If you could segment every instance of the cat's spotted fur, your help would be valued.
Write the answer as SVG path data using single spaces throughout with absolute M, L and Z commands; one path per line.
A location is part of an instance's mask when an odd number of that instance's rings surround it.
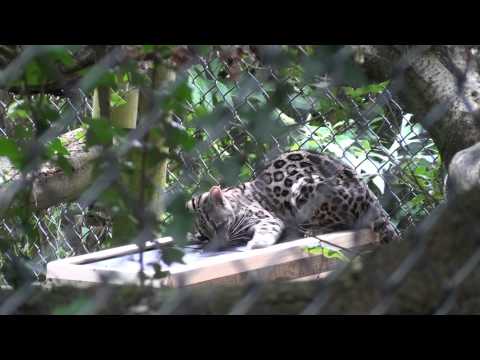
M 285 232 L 297 238 L 307 233 L 318 235 L 334 231 L 355 229 L 369 227 L 378 233 L 382 242 L 399 239 L 399 234 L 376 197 L 362 180 L 358 178 L 354 170 L 339 160 L 325 154 L 320 154 L 307 151 L 286 152 L 267 165 L 254 180 L 235 187 L 222 189 L 216 185 L 208 192 L 195 196 L 187 203 L 187 207 L 196 214 L 197 237 L 217 243 L 221 247 L 237 244 L 246 243 L 249 248 L 260 248 L 275 244 Z

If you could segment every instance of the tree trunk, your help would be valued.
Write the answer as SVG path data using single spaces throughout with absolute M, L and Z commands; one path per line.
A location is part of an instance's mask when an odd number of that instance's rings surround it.
M 381 82 L 392 78 L 392 90 L 399 95 L 406 110 L 414 115 L 414 119 L 422 124 L 429 132 L 440 151 L 444 164 L 448 167 L 453 157 L 457 152 L 473 145 L 480 140 L 480 123 L 478 119 L 478 113 L 480 106 L 480 78 L 476 61 L 468 61 L 472 56 L 470 48 L 466 46 L 367 46 L 352 46 L 355 53 L 360 54 L 360 65 L 365 71 L 370 80 Z

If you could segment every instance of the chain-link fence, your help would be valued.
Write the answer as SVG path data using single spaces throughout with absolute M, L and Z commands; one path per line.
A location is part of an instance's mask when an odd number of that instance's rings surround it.
M 202 54 L 195 54 L 192 61 L 183 67 L 171 89 L 185 88 L 189 93 L 171 113 L 170 125 L 186 135 L 185 145 L 170 149 L 171 158 L 168 163 L 166 194 L 167 210 L 163 215 L 160 229 L 167 231 L 176 220 L 175 208 L 168 207 L 168 201 L 180 193 L 188 197 L 207 190 L 213 185 L 232 186 L 252 179 L 261 165 L 288 150 L 305 149 L 332 154 L 352 166 L 377 196 L 394 223 L 402 233 L 417 224 L 429 214 L 443 199 L 441 159 L 433 141 L 418 122 L 413 121 L 415 116 L 406 112 L 388 89 L 388 84 L 366 84 L 355 87 L 345 84 L 335 84 L 320 71 L 322 58 L 331 55 L 300 46 L 290 49 L 302 62 L 278 66 L 283 58 L 277 54 L 267 61 L 254 52 L 236 46 L 227 53 L 214 46 Z M 92 202 L 88 204 L 72 201 L 31 212 L 33 229 L 10 217 L 2 220 L 3 232 L 14 238 L 38 235 L 23 242 L 22 255 L 29 258 L 32 270 L 41 280 L 47 261 L 95 251 L 112 246 L 112 220 L 109 214 Z M 82 126 L 92 113 L 92 94 L 80 91 L 73 100 L 67 96 L 46 96 L 50 108 L 62 116 L 71 116 L 68 123 L 59 134 Z M 16 136 L 11 123 L 29 124 L 38 129 L 38 120 L 24 110 L 28 100 L 26 96 L 7 94 L 0 104 L 3 114 L 1 136 L 5 138 Z M 148 115 L 138 121 L 143 125 L 137 132 L 131 131 L 127 140 L 132 144 L 144 141 L 143 135 L 148 132 Z M 315 75 L 306 74 L 307 70 Z

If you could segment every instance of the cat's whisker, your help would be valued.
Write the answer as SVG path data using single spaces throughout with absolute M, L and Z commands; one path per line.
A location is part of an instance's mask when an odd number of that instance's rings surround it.
M 248 217 L 247 219 L 245 212 L 244 214 L 243 212 L 240 218 L 236 218 L 234 224 L 233 222 L 234 227 L 229 230 L 233 233 L 237 231 L 237 229 L 247 221 L 248 221 Z

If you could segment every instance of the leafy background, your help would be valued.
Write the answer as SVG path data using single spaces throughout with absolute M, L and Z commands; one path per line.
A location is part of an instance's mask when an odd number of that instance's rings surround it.
M 0 281 L 16 287 L 26 281 L 44 280 L 45 265 L 48 261 L 141 240 L 139 235 L 147 228 L 151 237 L 173 235 L 178 244 L 164 254 L 166 262 L 181 261 L 187 233 L 192 227 L 191 215 L 186 212 L 184 203 L 192 194 L 206 190 L 214 184 L 229 186 L 251 179 L 262 163 L 285 150 L 306 149 L 331 153 L 353 166 L 378 196 L 400 230 L 405 231 L 429 213 L 443 198 L 441 161 L 438 151 L 426 132 L 415 120 L 415 114 L 406 114 L 388 91 L 389 82 L 369 84 L 354 64 L 339 56 L 342 48 L 333 46 L 284 46 L 261 56 L 249 46 L 202 46 L 196 48 L 194 57 L 178 46 L 140 45 L 128 50 L 135 53 L 135 59 L 128 59 L 110 68 L 92 65 L 76 72 L 81 76 L 82 91 L 75 92 L 76 104 L 64 94 L 53 95 L 44 91 L 57 76 L 55 69 L 76 68 L 76 55 L 84 48 L 72 46 L 44 46 L 28 58 L 24 67 L 15 77 L 4 76 L 1 81 L 12 89 L 40 87 L 39 93 L 34 95 L 5 94 L 1 104 L 0 168 L 5 182 L 10 173 L 30 174 L 32 161 L 41 157 L 38 166 L 51 161 L 67 174 L 71 173 L 68 147 L 56 136 L 43 143 L 42 137 L 57 124 L 66 124 L 59 133 L 83 128 L 76 136 L 85 138 L 87 147 L 100 145 L 108 151 L 96 161 L 96 174 L 116 173 L 113 185 L 100 191 L 91 203 L 68 202 L 39 211 L 33 208 L 28 201 L 31 183 L 18 192 L 3 216 L 0 226 Z M 153 89 L 153 100 L 163 113 L 155 118 L 147 134 L 135 142 L 130 140 L 131 131 L 117 128 L 104 119 L 91 116 L 93 89 L 106 85 L 112 89 L 111 109 L 125 104 L 125 93 L 132 88 Z M 162 138 L 169 148 L 168 159 L 167 186 L 163 196 L 164 212 L 153 220 L 145 209 L 154 184 L 148 176 L 142 176 L 144 191 L 131 191 L 132 180 L 138 173 L 147 174 L 166 156 L 154 145 Z M 149 72 L 155 65 L 169 66 L 173 63 L 178 78 L 167 89 L 157 90 Z M 149 122 L 141 117 L 140 124 Z

